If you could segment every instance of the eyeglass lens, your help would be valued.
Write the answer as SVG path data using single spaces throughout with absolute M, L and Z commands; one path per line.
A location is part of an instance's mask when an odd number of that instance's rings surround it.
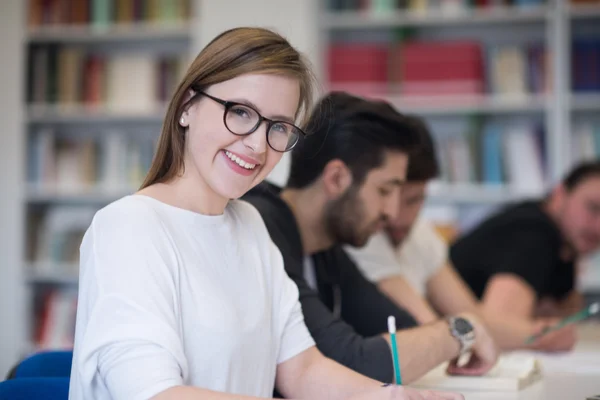
M 259 114 L 251 108 L 243 105 L 233 105 L 226 110 L 225 119 L 226 126 L 232 133 L 240 135 L 247 134 L 255 130 L 261 121 Z M 274 122 L 269 127 L 267 138 L 268 143 L 275 151 L 286 151 L 295 145 L 299 138 L 301 132 L 294 125 L 284 122 Z

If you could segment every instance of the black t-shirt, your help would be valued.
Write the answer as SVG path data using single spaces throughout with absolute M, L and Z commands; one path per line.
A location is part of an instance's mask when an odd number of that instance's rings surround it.
M 542 203 L 530 201 L 510 206 L 485 221 L 473 230 L 456 241 L 450 248 L 450 258 L 456 269 L 478 297 L 482 297 L 489 279 L 497 273 L 512 273 L 522 278 L 532 287 L 538 298 L 549 297 L 560 300 L 574 288 L 575 276 L 574 261 L 566 261 L 561 258 L 561 251 L 565 244 L 556 224 L 542 208 Z
M 397 307 L 372 284 L 361 275 L 356 266 L 340 247 L 335 248 L 313 255 L 318 291 L 311 289 L 304 277 L 304 254 L 300 233 L 295 217 L 287 205 L 279 196 L 280 189 L 271 184 L 263 183 L 246 194 L 243 199 L 256 207 L 260 213 L 274 242 L 282 254 L 286 272 L 297 285 L 305 322 L 320 351 L 326 356 L 360 373 L 383 382 L 391 382 L 393 378 L 393 367 L 390 348 L 385 339 L 379 335 L 387 331 L 387 317 L 394 314 L 399 329 L 416 326 L 414 318 L 405 311 Z

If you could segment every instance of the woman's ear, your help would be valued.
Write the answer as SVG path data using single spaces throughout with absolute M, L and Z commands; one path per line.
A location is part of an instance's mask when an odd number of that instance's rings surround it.
M 188 89 L 185 95 L 184 96 L 182 103 L 183 104 L 185 105 L 184 110 L 185 111 L 187 111 L 190 107 L 192 104 L 188 102 L 196 95 L 196 92 L 192 89 Z
M 189 126 L 189 109 L 194 105 L 188 102 L 196 95 L 196 92 L 192 89 L 188 89 L 188 90 L 185 96 L 184 95 L 183 104 L 185 105 L 179 119 L 179 123 L 182 127 L 186 127 Z
M 322 179 L 323 185 L 326 195 L 330 198 L 337 198 L 346 192 L 353 182 L 352 173 L 346 164 L 342 161 L 338 159 L 334 159 L 327 163 L 322 174 Z
M 190 99 L 196 95 L 196 91 L 190 88 L 187 92 L 186 99 L 185 101 L 189 101 Z

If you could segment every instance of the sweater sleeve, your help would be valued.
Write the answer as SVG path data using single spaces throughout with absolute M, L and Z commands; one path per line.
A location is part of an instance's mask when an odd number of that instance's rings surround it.
M 320 299 L 317 293 L 309 287 L 305 280 L 300 276 L 292 274 L 291 278 L 298 287 L 301 306 L 306 324 L 317 345 L 318 349 L 326 356 L 359 373 L 383 382 L 391 382 L 393 378 L 393 367 L 390 349 L 388 344 L 382 336 L 365 337 L 361 336 L 348 324 L 339 318 L 335 317 L 332 313 Z
M 130 207 L 124 210 L 117 208 L 104 209 L 97 214 L 81 245 L 81 278 L 73 372 L 77 374 L 85 398 L 96 398 L 99 394 L 109 392 L 112 399 L 147 399 L 173 386 L 181 385 L 187 372 L 187 366 L 178 328 L 175 267 L 176 259 L 167 236 L 161 228 L 160 222 L 151 212 Z

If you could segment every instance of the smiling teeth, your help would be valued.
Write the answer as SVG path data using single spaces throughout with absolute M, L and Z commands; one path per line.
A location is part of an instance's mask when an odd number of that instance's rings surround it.
M 251 164 L 244 161 L 240 159 L 240 158 L 228 151 L 225 151 L 225 153 L 229 159 L 230 159 L 240 166 L 246 169 L 251 170 L 255 168 L 257 164 Z

